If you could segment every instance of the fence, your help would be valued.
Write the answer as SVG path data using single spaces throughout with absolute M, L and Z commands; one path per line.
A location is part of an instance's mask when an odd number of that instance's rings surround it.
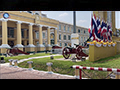
M 115 78 L 116 76 L 116 79 L 120 79 L 120 69 L 112 68 L 106 68 L 92 67 L 83 67 L 78 65 L 74 65 L 70 67 L 76 69 L 77 74 L 76 72 L 76 78 L 81 79 L 82 79 L 82 72 L 88 76 L 90 79 L 91 77 L 87 75 L 89 74 L 87 74 L 83 71 L 84 69 L 89 70 L 101 71 L 112 72 L 109 74 L 104 78 L 102 79 L 105 79 L 109 77 L 112 73 L 116 74 Z M 79 74 L 78 75 L 78 73 L 79 73 Z

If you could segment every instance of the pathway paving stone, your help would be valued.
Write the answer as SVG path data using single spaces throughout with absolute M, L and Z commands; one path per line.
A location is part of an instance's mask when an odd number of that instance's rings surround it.
M 24 68 L 19 68 L 21 67 L 16 68 L 7 66 L 1 66 L 0 69 L 0 79 L 75 79 L 74 76 L 69 76 L 58 74 L 52 73 L 54 74 L 48 74 L 47 72 L 43 71 L 34 70 L 30 71 L 28 69 Z

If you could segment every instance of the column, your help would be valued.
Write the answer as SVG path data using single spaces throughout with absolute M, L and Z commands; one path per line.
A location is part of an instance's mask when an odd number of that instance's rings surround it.
M 29 45 L 33 45 L 33 36 L 32 25 L 34 24 L 30 24 L 29 27 Z
M 46 49 L 47 51 L 51 51 L 52 47 L 50 44 L 50 27 L 48 27 L 47 30 L 47 44 Z
M 21 38 L 21 23 L 23 22 L 19 21 L 17 23 L 17 44 L 13 47 L 16 47 L 20 49 L 21 50 L 23 50 L 23 46 L 24 47 L 21 43 L 22 38 L 21 40 L 22 36 Z
M 39 26 L 39 44 L 37 46 L 37 52 L 39 53 L 40 52 L 44 52 L 45 50 L 45 46 L 43 44 L 42 38 L 43 40 L 42 31 L 42 27 L 44 26 L 40 25 Z
M 6 48 L 12 48 L 8 45 L 8 41 L 7 30 L 7 21 L 8 20 L 4 19 L 2 21 L 2 45 L 0 46 L 1 48 L 1 53 L 6 53 Z
M 33 23 L 30 23 L 29 26 L 29 45 L 26 46 L 26 51 L 29 53 L 34 53 L 35 51 L 35 45 L 33 45 L 33 30 L 32 29 Z
M 36 45 L 35 40 L 36 39 L 35 34 L 35 29 L 33 32 L 33 44 Z
M 54 43 L 57 47 L 58 46 L 57 41 L 57 28 L 55 28 L 54 31 L 54 35 L 55 35 L 54 39 Z

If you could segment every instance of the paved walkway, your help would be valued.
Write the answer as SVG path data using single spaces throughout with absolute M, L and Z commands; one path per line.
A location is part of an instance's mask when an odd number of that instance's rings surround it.
M 29 71 L 28 69 L 24 68 L 19 68 L 21 67 L 16 68 L 12 67 L 9 67 L 9 63 L 3 63 L 5 64 L 0 64 L 0 79 L 75 79 L 75 77 L 74 76 L 66 75 L 59 74 L 55 73 L 51 74 L 47 74 L 49 73 L 45 71 L 41 71 L 35 70 Z M 58 56 L 61 54 L 57 54 L 57 55 L 41 56 L 37 57 L 33 57 L 26 59 L 19 60 L 18 63 L 26 61 L 32 59 L 39 58 L 43 58 L 53 56 Z
M 7 66 L 1 66 L 0 69 L 0 79 L 75 79 L 75 77 L 73 76 L 64 75 L 60 74 L 52 73 L 54 74 L 48 74 L 48 72 L 44 71 L 33 70 L 31 71 L 27 69 L 18 67 L 18 68 L 11 67 Z

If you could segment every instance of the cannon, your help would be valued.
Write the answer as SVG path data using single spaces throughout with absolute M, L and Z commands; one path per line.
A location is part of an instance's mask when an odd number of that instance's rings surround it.
M 83 56 L 88 57 L 88 55 L 83 52 L 82 48 L 86 48 L 85 47 L 75 44 L 73 44 L 77 47 L 76 48 L 72 47 L 65 47 L 62 52 L 63 57 L 66 59 L 68 59 L 70 56 L 70 54 L 76 54 L 77 59 L 80 60 Z
M 20 50 L 16 47 L 8 49 L 7 48 L 7 53 L 10 57 L 12 54 L 13 56 L 17 56 L 19 54 L 23 54 L 28 55 L 30 54 L 25 52 L 21 50 Z

